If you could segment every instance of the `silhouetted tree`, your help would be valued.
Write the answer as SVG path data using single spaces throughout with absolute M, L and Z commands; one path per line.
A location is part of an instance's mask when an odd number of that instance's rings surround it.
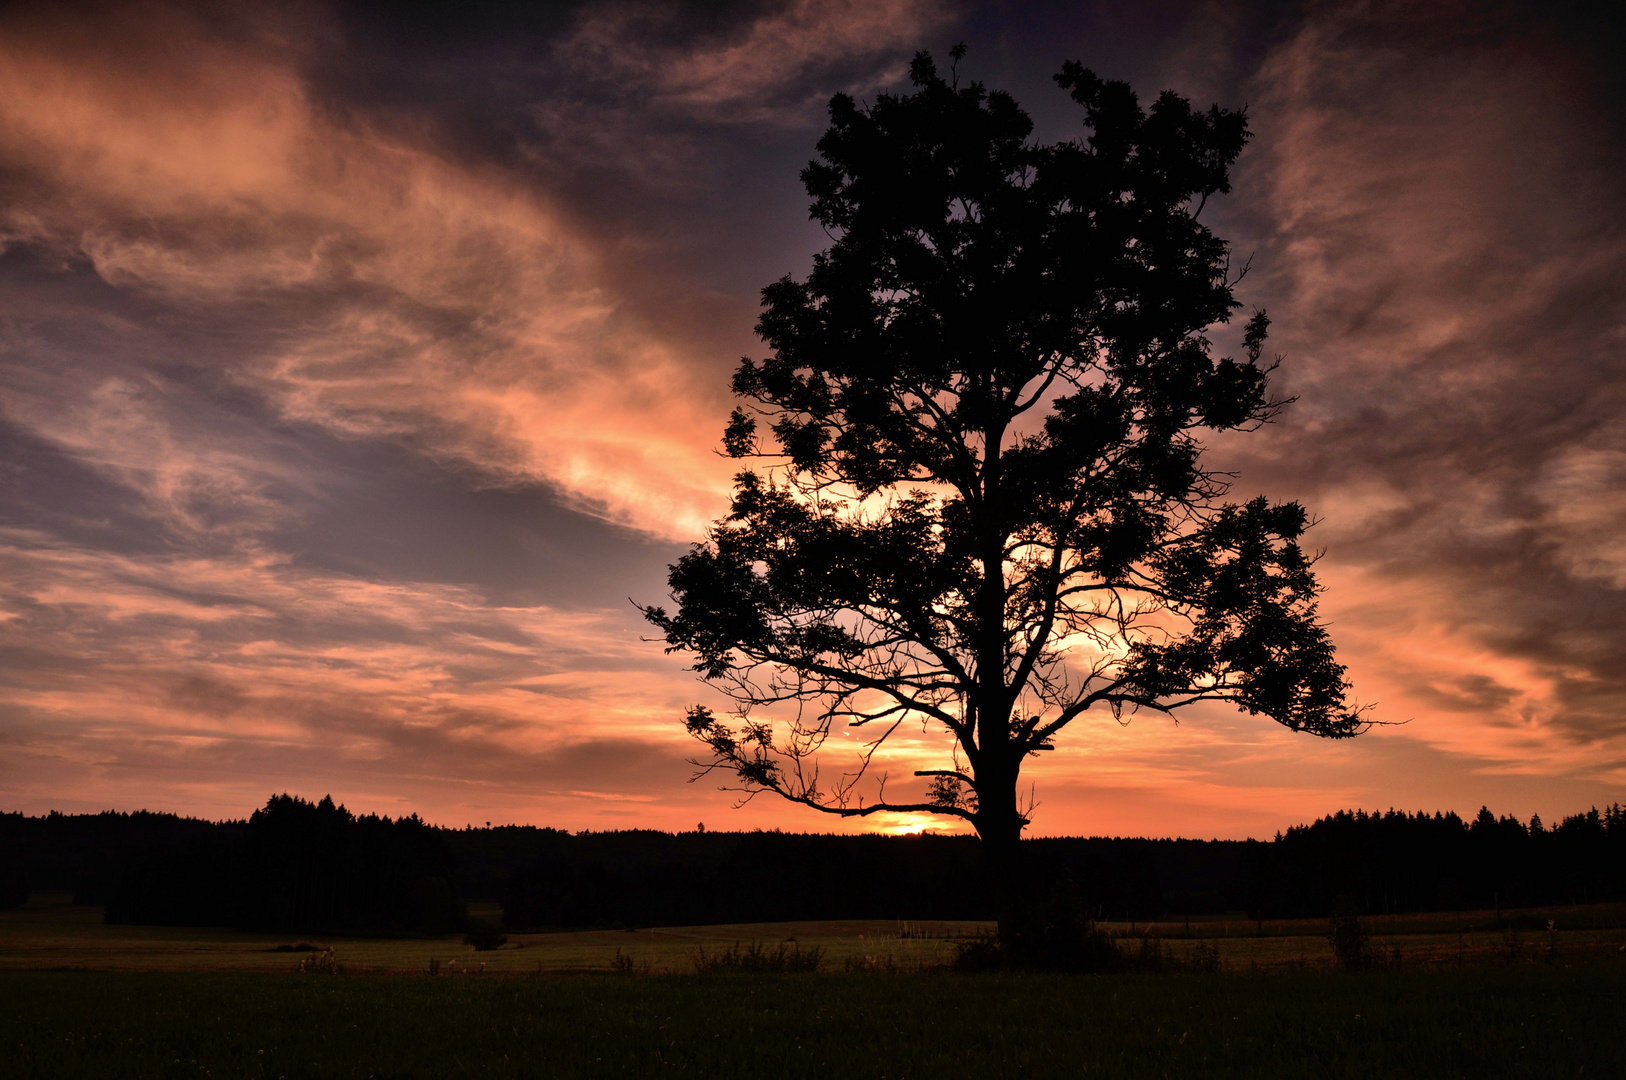
M 1308 522 L 1299 504 L 1226 503 L 1227 479 L 1202 465 L 1198 432 L 1253 429 L 1285 404 L 1268 396 L 1264 312 L 1246 321 L 1242 359 L 1214 356 L 1205 331 L 1236 311 L 1226 244 L 1197 219 L 1207 197 L 1230 190 L 1229 169 L 1250 136 L 1243 112 L 1198 110 L 1170 91 L 1143 110 L 1130 88 L 1068 62 L 1055 80 L 1083 109 L 1083 140 L 1035 144 L 1030 119 L 1008 94 L 944 79 L 924 52 L 910 66 L 914 92 L 861 107 L 845 94 L 830 101 L 831 125 L 802 175 L 815 218 L 834 239 L 802 282 L 787 276 L 764 289 L 759 332 L 774 354 L 740 363 L 732 388 L 748 405 L 735 411 L 723 438 L 727 453 L 768 463 L 737 475 L 731 511 L 669 573 L 676 610 L 643 609 L 670 645 L 739 704 L 737 722 L 695 706 L 686 727 L 711 753 L 702 766 L 732 771 L 748 794 L 766 791 L 834 815 L 935 812 L 973 823 L 1000 888 L 1001 937 L 1014 945 L 1024 907 L 1019 838 L 1031 815 L 1019 800 L 1019 770 L 1080 716 L 1228 701 L 1299 731 L 1342 738 L 1365 728 L 1315 608 L 1318 586 L 1298 541 Z M 944 760 L 906 797 L 860 787 L 881 748 L 910 727 L 945 733 Z M 817 762 L 841 723 L 860 729 L 853 768 L 828 782 Z
M 467 912 L 455 888 L 455 867 L 440 833 L 414 816 L 393 819 L 371 815 L 358 817 L 328 797 L 316 802 L 285 794 L 273 796 L 240 827 L 223 827 L 140 855 L 126 865 L 104 913 L 108 922 L 230 926 L 261 931 L 396 933 L 419 931 L 439 934 L 463 929 Z

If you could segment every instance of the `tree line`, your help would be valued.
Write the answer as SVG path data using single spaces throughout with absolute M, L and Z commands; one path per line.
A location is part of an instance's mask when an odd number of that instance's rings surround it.
M 30 888 L 71 889 L 76 902 L 103 905 L 108 923 L 217 926 L 248 930 L 371 934 L 444 933 L 463 928 L 467 916 L 458 892 L 453 858 L 439 831 L 417 817 L 357 816 L 327 796 L 316 803 L 285 794 L 273 796 L 245 821 L 209 822 L 160 814 L 49 815 L 41 819 L 9 814 L 0 819 L 0 876 L 14 881 L 12 899 L 22 902 Z
M 1470 823 L 1455 814 L 1343 811 L 1290 830 L 1253 852 L 1246 876 L 1255 892 L 1254 906 L 1283 915 L 1325 914 L 1341 896 L 1353 899 L 1363 913 L 1392 913 L 1626 900 L 1626 811 L 1616 804 L 1565 817 L 1550 829 L 1536 815 L 1527 823 L 1482 809 Z
M 1031 886 L 1040 909 L 1061 905 L 1098 920 L 1133 921 L 1244 912 L 1255 919 L 1322 917 L 1351 901 L 1364 914 L 1474 909 L 1626 900 L 1626 812 L 1617 805 L 1570 816 L 1549 830 L 1537 817 L 1527 824 L 1483 809 L 1471 822 L 1454 813 L 1342 811 L 1278 835 L 1272 842 L 1080 837 L 1036 838 L 1023 841 Z M 515 927 L 684 924 L 848 918 L 985 919 L 996 917 L 996 901 L 979 845 L 971 835 L 902 837 L 761 833 L 729 834 L 633 832 L 575 834 L 551 832 L 513 841 L 515 852 L 532 846 L 536 853 L 508 877 L 502 896 L 506 922 Z
M 997 906 L 978 840 L 968 835 L 901 836 L 634 830 L 577 833 L 538 827 L 439 829 L 416 817 L 357 816 L 332 801 L 277 795 L 245 821 L 210 822 L 161 814 L 0 815 L 0 900 L 20 905 L 29 889 L 73 891 L 77 902 L 104 905 L 109 922 L 222 926 L 271 932 L 391 934 L 444 933 L 464 927 L 464 897 L 501 900 L 507 926 L 528 929 L 695 924 L 853 918 L 992 919 Z M 1262 841 L 1058 837 L 1023 841 L 1039 901 L 1105 920 L 1151 920 L 1245 912 L 1251 918 L 1319 917 L 1352 902 L 1361 913 L 1436 911 L 1626 900 L 1626 811 L 1615 805 L 1565 817 L 1553 826 L 1482 811 L 1470 821 L 1452 813 L 1342 811 Z

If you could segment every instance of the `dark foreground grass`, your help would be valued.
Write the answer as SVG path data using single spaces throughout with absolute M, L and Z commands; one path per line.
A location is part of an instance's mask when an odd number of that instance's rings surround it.
M 1626 986 L 1619 964 L 1569 968 L 1535 965 L 1347 975 L 1328 971 L 1219 976 L 875 975 L 444 977 L 52 972 L 0 972 L 0 1073 L 7 1077 L 554 1077 L 635 1076 L 880 1078 L 1005 1077 L 1599 1077 L 1626 1075 Z

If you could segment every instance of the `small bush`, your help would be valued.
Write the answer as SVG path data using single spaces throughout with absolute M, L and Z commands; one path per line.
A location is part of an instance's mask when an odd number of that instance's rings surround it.
M 1211 942 L 1204 942 L 1197 945 L 1192 949 L 1185 962 L 1188 969 L 1194 973 L 1203 974 L 1217 974 L 1220 970 L 1219 951 L 1217 945 Z
M 1015 970 L 1037 970 L 1079 972 L 1098 972 L 1122 970 L 1129 965 L 1108 934 L 1089 920 L 1064 917 L 1045 921 L 1008 942 L 1002 942 L 994 935 L 969 938 L 958 945 L 953 967 L 961 971 Z
M 1170 972 L 1217 973 L 1220 969 L 1218 946 L 1212 943 L 1200 943 L 1183 956 L 1171 952 L 1160 937 L 1142 936 L 1131 946 L 1116 941 L 1106 932 L 1088 921 L 1071 925 L 1052 925 L 1018 940 L 1016 948 L 1005 946 L 993 935 L 970 938 L 959 943 L 953 966 L 957 971 L 1040 970 L 1086 973 L 1119 972 Z
M 733 973 L 791 973 L 816 972 L 822 962 L 823 948 L 815 947 L 804 952 L 799 945 L 789 950 L 783 942 L 771 948 L 754 941 L 742 948 L 737 942 L 721 952 L 708 953 L 703 946 L 696 950 L 693 960 L 697 973 L 706 974 Z
M 1369 930 L 1356 915 L 1354 900 L 1346 895 L 1339 898 L 1334 914 L 1330 918 L 1327 936 L 1333 951 L 1336 964 L 1345 971 L 1372 971 L 1398 967 L 1400 963 L 1400 951 L 1395 947 L 1387 957 L 1371 943 Z
M 1138 947 L 1132 955 L 1125 957 L 1131 970 L 1143 972 L 1160 972 L 1175 966 L 1161 939 L 1149 935 L 1140 937 Z
M 468 923 L 468 930 L 463 939 L 464 944 L 472 946 L 478 951 L 488 951 L 496 949 L 507 943 L 507 938 L 498 925 L 487 920 L 472 917 Z
M 647 959 L 638 961 L 630 954 L 624 953 L 618 948 L 610 963 L 611 971 L 616 974 L 625 975 L 648 975 L 651 970 L 651 963 Z
M 990 934 L 980 934 L 965 939 L 955 944 L 955 955 L 951 965 L 955 971 L 976 972 L 998 970 L 1005 966 L 1005 957 L 1001 950 L 997 936 Z
M 890 952 L 877 955 L 866 954 L 844 958 L 842 965 L 843 971 L 850 974 L 858 973 L 891 975 L 920 972 L 926 965 L 901 960 Z
M 319 952 L 313 953 L 300 960 L 295 969 L 299 974 L 343 974 L 344 967 L 336 962 L 332 948 L 328 948 Z

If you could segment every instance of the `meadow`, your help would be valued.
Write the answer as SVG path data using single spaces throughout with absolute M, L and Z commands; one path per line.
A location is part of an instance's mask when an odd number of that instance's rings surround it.
M 502 948 L 476 952 L 456 935 L 441 937 L 310 938 L 205 928 L 105 924 L 99 907 L 71 905 L 65 894 L 44 894 L 17 910 L 0 912 L 0 971 L 32 969 L 122 971 L 289 972 L 304 954 L 288 951 L 293 945 L 331 949 L 335 961 L 352 973 L 428 973 L 432 964 L 443 973 L 536 974 L 607 972 L 628 964 L 650 974 L 692 974 L 699 949 L 713 954 L 738 944 L 821 952 L 821 969 L 831 972 L 859 968 L 910 972 L 951 962 L 959 942 L 991 931 L 991 924 L 966 921 L 841 920 L 545 933 L 510 933 Z M 1398 948 L 1403 966 L 1473 965 L 1563 957 L 1568 960 L 1626 958 L 1626 903 L 1492 911 L 1410 914 L 1365 918 L 1375 951 L 1388 957 Z M 1322 966 L 1332 962 L 1325 920 L 1264 920 L 1195 918 L 1170 922 L 1099 923 L 1133 949 L 1150 937 L 1177 961 L 1206 947 L 1224 972 Z M 497 922 L 498 907 L 472 902 L 470 915 Z
M 580 1076 L 1087 1077 L 1536 1077 L 1621 1075 L 1626 1055 L 1626 931 L 1619 906 L 1439 916 L 1371 920 L 1380 952 L 1402 951 L 1400 968 L 1352 974 L 1331 968 L 1324 923 L 1285 924 L 1214 920 L 1153 925 L 1170 955 L 1207 945 L 1221 957 L 1218 974 L 960 974 L 942 968 L 959 938 L 980 926 L 886 922 L 772 924 L 516 936 L 502 949 L 477 953 L 454 938 L 318 941 L 344 973 L 298 974 L 295 967 L 327 953 L 292 952 L 286 939 L 213 930 L 103 925 L 96 909 L 37 902 L 0 917 L 0 1077 L 575 1077 Z M 819 953 L 821 974 L 696 973 L 696 958 L 735 946 Z

